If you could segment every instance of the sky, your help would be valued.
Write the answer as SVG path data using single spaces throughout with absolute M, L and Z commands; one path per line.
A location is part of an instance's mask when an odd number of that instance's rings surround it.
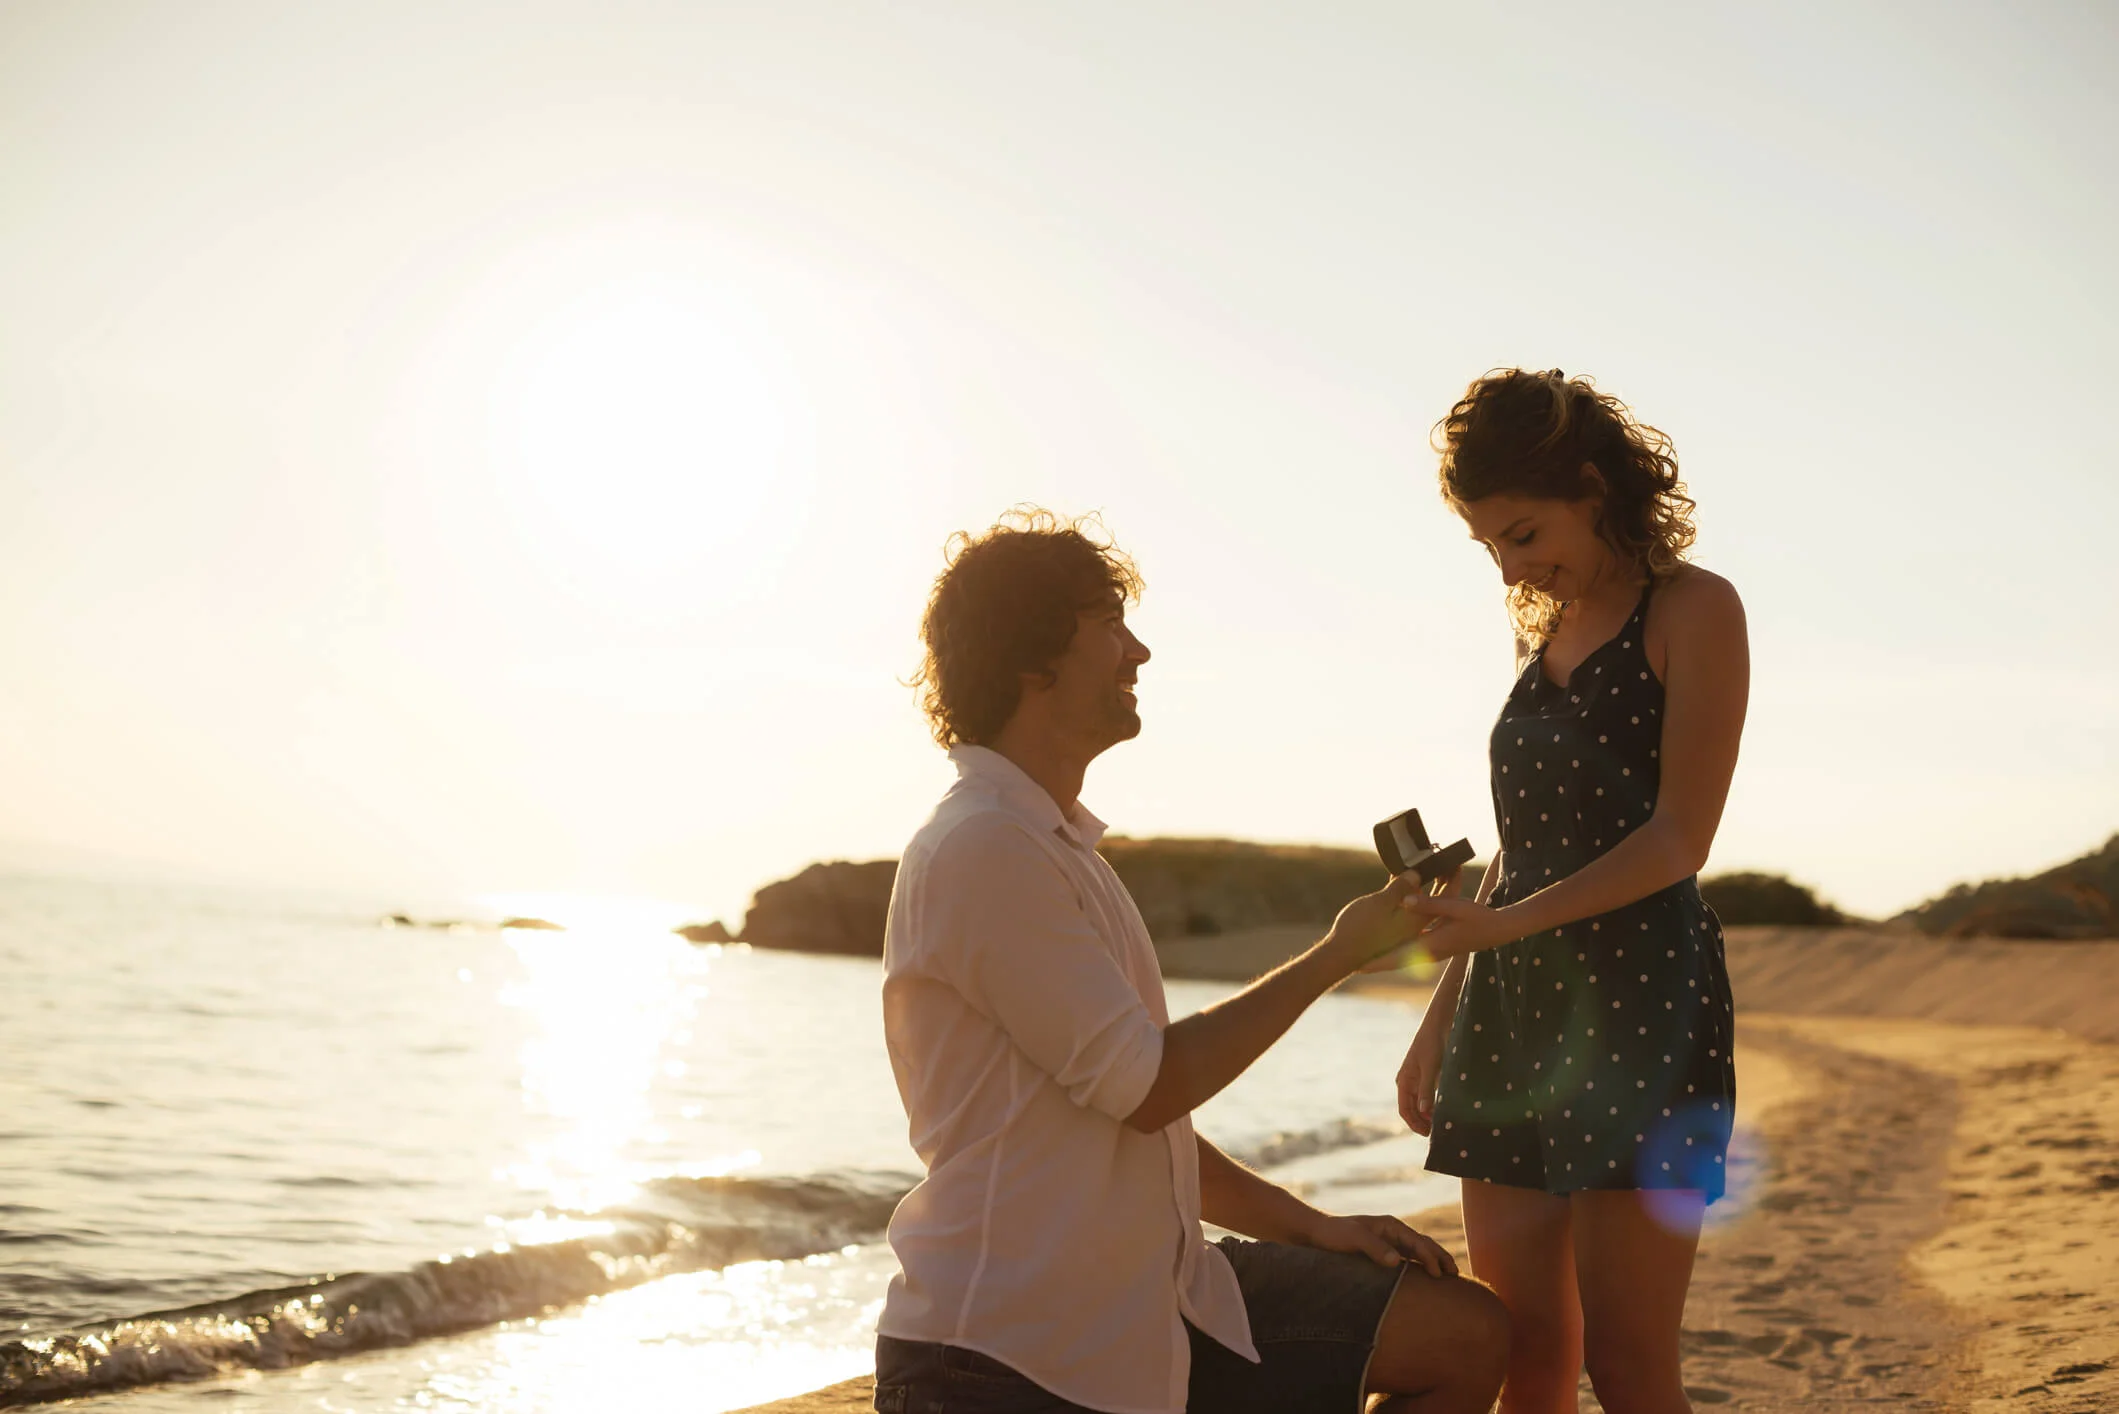
M 1699 509 L 1698 561 L 1734 581 L 1748 608 L 1755 675 L 1744 752 L 1710 868 L 1787 871 L 1851 910 L 1887 915 L 1960 879 L 2044 868 L 2119 830 L 2113 444 L 2119 17 L 2100 5 L 1552 5 L 367 3 L 360 6 L 11 0 L 0 29 L 0 860 L 398 892 L 649 894 L 735 920 L 754 887 L 818 859 L 893 856 L 954 775 L 915 711 L 918 618 L 948 537 L 1023 501 L 1100 516 L 1144 570 L 1142 734 L 1095 765 L 1083 798 L 1120 832 L 1364 844 L 1372 821 L 1416 805 L 1436 832 L 1493 844 L 1484 742 L 1512 671 L 1499 577 L 1437 498 L 1429 429 L 1474 376 L 1507 364 L 1587 373 L 1672 437 Z

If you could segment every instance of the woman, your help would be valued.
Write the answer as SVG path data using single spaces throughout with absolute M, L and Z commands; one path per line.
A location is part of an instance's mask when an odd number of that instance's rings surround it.
M 1508 1414 L 1573 1412 L 1583 1363 L 1608 1414 L 1662 1414 L 1690 1409 L 1679 1376 L 1679 1328 L 1705 1204 L 1721 1196 L 1734 1099 L 1731 1004 L 1719 924 L 1697 891 L 1737 759 L 1749 683 L 1743 607 L 1729 582 L 1683 561 L 1695 529 L 1669 440 L 1583 378 L 1505 369 L 1476 381 L 1440 425 L 1442 494 L 1501 568 L 1518 637 L 1518 676 L 1491 736 L 1491 778 L 1501 843 L 1474 901 L 1436 898 L 1421 905 L 1442 917 L 1426 937 L 1436 956 L 1453 956 L 1398 1076 L 1401 1113 L 1430 1143 L 1428 1168 L 1461 1176 L 1471 1265 L 1512 1310 L 1515 1334 L 1502 1408 Z

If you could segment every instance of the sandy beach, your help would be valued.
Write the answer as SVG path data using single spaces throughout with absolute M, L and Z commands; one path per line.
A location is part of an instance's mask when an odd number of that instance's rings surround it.
M 1686 1379 L 1696 1405 L 1741 1410 L 1839 1411 L 1887 1404 L 1917 1409 L 2075 1414 L 2119 1408 L 2119 997 L 2119 943 L 1944 942 L 1866 930 L 1732 930 L 1729 955 L 1740 1009 L 1738 1174 L 1749 1186 L 1704 1238 L 1686 1317 Z M 867 1409 L 869 1382 L 860 1379 L 765 1407 L 779 1414 Z M 1463 1253 L 1455 1209 L 1418 1214 L 1415 1223 Z M 1417 1006 L 1419 989 L 1373 978 L 1364 987 L 1396 990 Z M 1598 1408 L 1584 1381 L 1584 1409 Z

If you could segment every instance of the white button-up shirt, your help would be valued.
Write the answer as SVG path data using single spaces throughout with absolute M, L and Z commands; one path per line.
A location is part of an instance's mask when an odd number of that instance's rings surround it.
M 903 853 L 891 901 L 885 949 L 884 1010 L 888 1051 L 926 1178 L 897 1207 L 888 1235 L 903 1270 L 890 1286 L 878 1328 L 885 1336 L 966 1347 L 998 1359 L 1066 1400 L 1101 1410 L 1165 1414 L 1185 1407 L 1190 1349 L 1183 1319 L 1255 1362 L 1246 1311 L 1231 1266 L 1201 1235 L 1197 1143 L 1188 1117 L 1146 1135 L 1122 1123 L 1142 1102 L 1159 1069 L 1168 1011 L 1153 947 L 1133 899 L 1095 847 L 1106 827 L 1079 805 L 1071 822 L 1041 787 L 999 753 L 962 745 L 950 752 L 961 776 Z

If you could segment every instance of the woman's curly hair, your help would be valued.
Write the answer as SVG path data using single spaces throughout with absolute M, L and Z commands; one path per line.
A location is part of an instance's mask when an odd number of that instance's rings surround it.
M 1680 478 L 1673 444 L 1664 433 L 1638 420 L 1618 398 L 1597 391 L 1588 377 L 1510 368 L 1494 370 L 1473 382 L 1434 431 L 1433 444 L 1441 456 L 1439 477 L 1443 498 L 1456 510 L 1496 493 L 1539 499 L 1579 500 L 1599 490 L 1584 469 L 1593 466 L 1604 484 L 1597 529 L 1616 554 L 1660 579 L 1680 565 L 1695 539 L 1694 503 Z M 1526 584 L 1509 590 L 1509 613 L 1519 635 L 1531 644 L 1542 643 L 1557 626 L 1559 604 Z
M 1021 505 L 980 536 L 958 531 L 945 545 L 946 567 L 936 581 L 922 622 L 925 657 L 912 681 L 935 739 L 942 746 L 989 743 L 1007 723 L 1020 701 L 1023 674 L 1047 673 L 1070 645 L 1081 613 L 1116 598 L 1121 604 L 1137 601 L 1144 585 L 1132 561 L 1113 545 L 1094 516 L 1064 520 L 1048 510 Z

